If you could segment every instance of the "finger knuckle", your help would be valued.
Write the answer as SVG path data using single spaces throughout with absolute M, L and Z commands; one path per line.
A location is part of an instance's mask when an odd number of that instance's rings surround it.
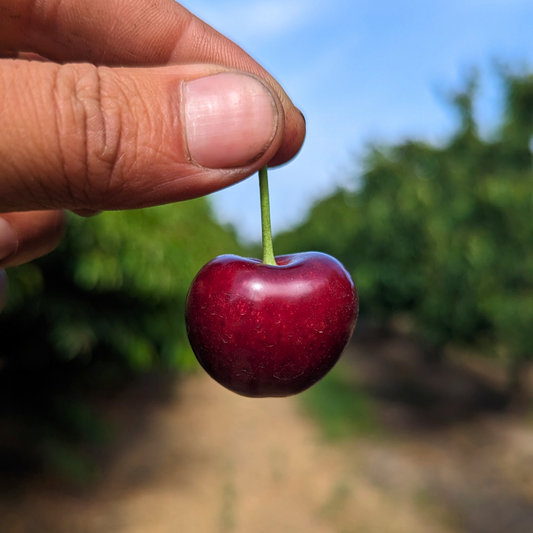
M 129 158 L 126 156 L 125 143 L 131 144 L 131 138 L 136 129 L 127 111 L 127 100 L 113 70 L 88 64 L 67 64 L 59 67 L 55 81 L 54 91 L 56 106 L 57 125 L 62 163 L 69 194 L 78 208 L 91 207 L 102 207 L 123 188 Z

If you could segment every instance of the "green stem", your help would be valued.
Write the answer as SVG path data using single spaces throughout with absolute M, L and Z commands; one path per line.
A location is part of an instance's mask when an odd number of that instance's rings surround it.
M 270 265 L 277 265 L 274 255 L 273 250 L 270 214 L 267 166 L 265 166 L 259 171 L 260 191 L 261 212 L 262 228 L 263 259 L 263 263 Z

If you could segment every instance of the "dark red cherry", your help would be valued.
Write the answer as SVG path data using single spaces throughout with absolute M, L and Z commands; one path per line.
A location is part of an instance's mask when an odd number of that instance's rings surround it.
M 358 312 L 358 297 L 353 281 L 340 262 L 326 254 L 313 252 L 276 257 L 277 265 L 267 265 L 258 260 L 229 255 L 217 257 L 202 268 L 192 283 L 186 302 L 186 321 L 188 337 L 196 357 L 205 370 L 219 383 L 238 394 L 251 397 L 281 397 L 296 394 L 313 385 L 328 373 L 337 361 L 353 333 Z

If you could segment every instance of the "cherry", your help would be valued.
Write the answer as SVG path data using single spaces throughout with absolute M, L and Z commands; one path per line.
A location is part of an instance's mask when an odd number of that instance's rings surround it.
M 337 259 L 323 253 L 313 252 L 273 257 L 268 204 L 268 189 L 265 167 L 260 174 L 262 206 L 264 261 L 230 255 L 219 256 L 205 265 L 196 276 L 189 290 L 186 305 L 186 323 L 188 337 L 197 359 L 210 376 L 228 389 L 245 396 L 254 397 L 288 396 L 305 390 L 325 376 L 336 363 L 352 335 L 358 312 L 357 291 L 348 273 Z

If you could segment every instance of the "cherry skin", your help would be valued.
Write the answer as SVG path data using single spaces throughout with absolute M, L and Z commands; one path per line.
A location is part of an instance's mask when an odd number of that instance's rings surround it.
M 210 376 L 227 388 L 241 395 L 251 397 L 283 397 L 298 393 L 310 387 L 327 374 L 336 363 L 352 335 L 358 312 L 358 300 L 356 288 L 348 273 L 337 259 L 323 253 L 309 252 L 276 257 L 277 265 L 267 265 L 258 260 L 230 255 L 219 256 L 204 266 L 193 281 L 186 301 L 186 323 L 189 340 L 197 359 Z

